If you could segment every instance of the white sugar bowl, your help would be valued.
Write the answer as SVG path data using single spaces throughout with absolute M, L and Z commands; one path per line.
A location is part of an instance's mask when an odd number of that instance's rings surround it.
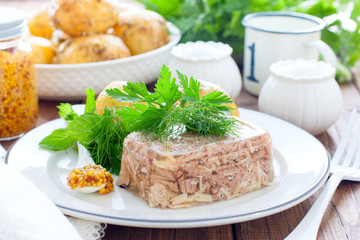
M 189 77 L 192 76 L 196 79 L 203 80 L 213 83 L 219 86 L 223 89 L 234 99 L 239 95 L 242 85 L 240 70 L 231 55 L 233 50 L 228 44 L 210 41 L 208 42 L 198 41 L 196 42 L 189 42 L 175 46 L 172 50 L 172 58 L 169 63 L 170 70 L 174 73 L 178 70 Z
M 280 61 L 271 65 L 270 70 L 271 74 L 264 84 L 260 92 L 258 102 L 259 110 L 265 113 L 278 117 L 294 124 L 314 135 L 320 134 L 334 124 L 339 117 L 342 110 L 343 99 L 340 88 L 335 79 L 335 68 L 328 63 L 311 60 L 296 59 L 295 60 Z

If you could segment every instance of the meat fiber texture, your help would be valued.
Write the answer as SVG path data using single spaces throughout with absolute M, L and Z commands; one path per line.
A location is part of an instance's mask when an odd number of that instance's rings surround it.
M 180 138 L 171 140 L 166 143 L 158 141 L 151 141 L 140 132 L 133 132 L 126 137 L 123 146 L 122 166 L 116 184 L 136 191 L 140 197 L 146 200 L 151 207 L 172 208 L 181 208 L 234 198 L 243 194 L 263 187 L 272 183 L 274 176 L 272 153 L 272 141 L 268 132 L 260 127 L 250 122 L 241 120 L 245 125 L 239 125 L 238 134 L 223 136 L 211 136 L 201 137 L 191 133 L 185 132 Z

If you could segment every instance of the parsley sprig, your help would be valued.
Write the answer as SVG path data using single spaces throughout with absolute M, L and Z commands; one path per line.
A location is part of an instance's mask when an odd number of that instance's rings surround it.
M 176 79 L 172 77 L 169 68 L 163 65 L 153 93 L 149 93 L 146 88 L 145 84 L 140 84 L 135 82 L 129 83 L 124 87 L 122 91 L 118 89 L 110 89 L 106 90 L 109 96 L 117 100 L 127 102 L 139 102 L 133 108 L 129 107 L 121 108 L 115 112 L 129 131 L 141 131 L 154 139 L 167 140 L 170 136 L 177 137 L 182 133 L 184 128 L 188 131 L 204 136 L 207 135 L 224 135 L 227 133 L 235 133 L 237 127 L 235 119 L 228 115 L 231 108 L 222 104 L 232 103 L 231 98 L 222 92 L 216 90 L 206 95 L 199 97 L 200 82 L 191 77 L 189 80 L 187 76 L 177 71 L 180 84 L 177 84 Z

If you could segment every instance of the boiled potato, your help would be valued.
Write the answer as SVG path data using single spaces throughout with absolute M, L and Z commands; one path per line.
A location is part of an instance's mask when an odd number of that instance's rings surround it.
M 52 17 L 55 27 L 60 29 L 74 37 L 83 35 L 87 35 L 97 33 L 105 33 L 108 29 L 116 24 L 118 15 L 118 12 L 116 8 L 110 1 L 104 0 L 57 0 L 57 3 L 54 8 Z
M 128 83 L 125 81 L 114 81 L 110 83 L 104 88 L 104 89 L 98 96 L 96 100 L 96 109 L 95 113 L 100 114 L 102 115 L 105 107 L 109 107 L 110 108 L 116 106 L 121 106 L 125 107 L 126 106 L 130 107 L 135 103 L 127 102 L 121 102 L 117 100 L 115 100 L 108 96 L 108 95 L 105 90 L 108 89 L 117 88 L 121 90 L 123 89 L 123 85 L 124 86 Z
M 48 39 L 40 37 L 32 36 L 28 37 L 32 48 L 32 53 L 34 60 L 35 64 L 51 64 L 53 60 L 55 53 L 53 47 L 51 43 Z
M 224 90 L 219 86 L 217 85 L 216 84 L 201 80 L 197 80 L 200 82 L 200 89 L 199 93 L 200 97 L 204 95 L 206 95 L 213 91 L 217 90 L 221 92 L 222 92 L 230 97 L 230 95 Z M 223 104 L 234 109 L 229 113 L 233 116 L 239 117 L 239 113 L 238 108 L 234 101 L 233 102 L 228 104 Z
M 119 14 L 118 23 L 114 27 L 114 35 L 121 37 L 130 50 L 133 55 L 144 53 L 158 48 L 168 43 L 169 41 L 169 37 L 168 33 L 165 19 L 160 15 L 155 12 L 147 10 L 133 8 L 123 11 Z
M 37 12 L 30 16 L 27 20 L 27 24 L 29 28 L 30 33 L 35 36 L 42 37 L 48 39 L 50 39 L 52 35 L 53 31 L 53 29 L 48 12 L 48 9 L 44 7 L 44 8 L 39 9 Z
M 130 51 L 122 41 L 121 39 L 115 36 L 111 35 L 101 34 L 96 35 L 84 36 L 75 38 L 71 40 L 68 40 L 61 44 L 57 54 L 56 63 L 65 64 L 83 63 L 103 61 L 127 57 L 131 56 L 130 55 Z
M 59 29 L 55 29 L 50 40 L 54 47 L 57 48 L 64 42 L 67 40 L 71 40 L 72 38 L 71 36 L 67 34 L 63 31 Z

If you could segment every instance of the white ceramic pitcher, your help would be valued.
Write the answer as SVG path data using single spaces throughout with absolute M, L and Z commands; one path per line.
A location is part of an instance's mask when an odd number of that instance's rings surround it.
M 271 75 L 264 84 L 260 92 L 258 104 L 259 110 L 268 114 L 273 115 L 292 123 L 315 135 L 319 134 L 327 129 L 337 120 L 341 113 L 343 101 L 341 91 L 339 86 L 335 79 L 335 68 L 328 63 L 311 60 L 298 59 L 294 60 L 280 61 L 270 66 Z
M 271 64 L 281 60 L 296 59 L 301 58 L 306 59 L 319 60 L 319 52 L 325 60 L 333 66 L 336 64 L 336 56 L 330 47 L 320 40 L 321 36 L 321 31 L 325 26 L 324 21 L 319 18 L 310 15 L 292 12 L 260 12 L 247 15 L 242 22 L 245 27 L 245 37 L 243 67 L 243 74 L 244 88 L 249 92 L 255 95 L 258 95 L 263 84 L 270 74 L 269 68 Z

